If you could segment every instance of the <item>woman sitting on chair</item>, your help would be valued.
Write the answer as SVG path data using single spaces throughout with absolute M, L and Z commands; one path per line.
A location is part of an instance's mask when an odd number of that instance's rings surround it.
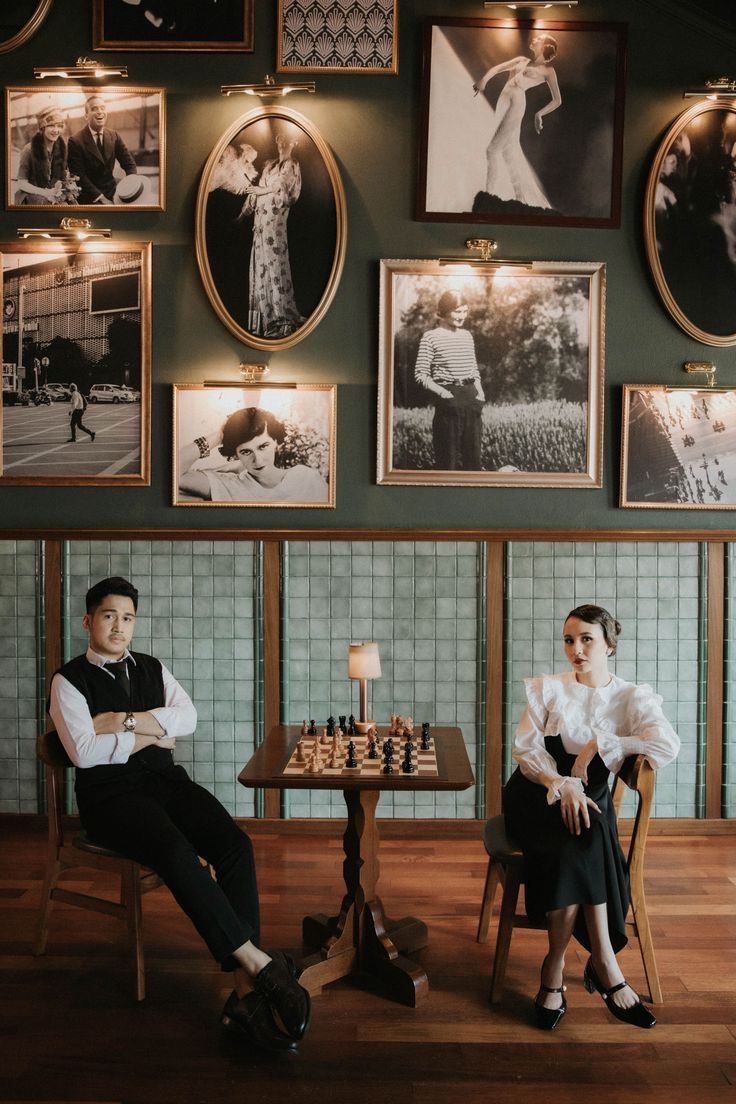
M 675 759 L 680 741 L 661 710 L 661 698 L 650 686 L 632 684 L 608 672 L 608 660 L 615 652 L 621 625 L 603 607 L 584 604 L 572 610 L 564 622 L 563 641 L 571 672 L 525 679 L 527 706 L 515 733 L 513 757 L 519 765 L 504 789 L 504 809 L 507 831 L 524 852 L 525 905 L 531 922 L 548 930 L 549 949 L 542 965 L 540 990 L 534 1002 L 536 1023 L 541 1029 L 553 1030 L 566 1012 L 563 977 L 565 951 L 573 933 L 590 953 L 584 972 L 585 988 L 601 994 L 610 1012 L 620 1020 L 642 1028 L 653 1027 L 657 1021 L 624 979 L 615 955 L 626 945 L 625 920 L 629 904 L 627 871 L 619 843 L 609 787 L 609 774 L 618 772 L 627 756 L 644 754 L 655 770 Z

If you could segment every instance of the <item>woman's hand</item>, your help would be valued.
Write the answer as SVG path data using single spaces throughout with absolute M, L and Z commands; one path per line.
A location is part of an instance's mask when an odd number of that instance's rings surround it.
M 535 113 L 534 119 L 534 123 L 535 129 L 538 134 L 541 134 L 543 129 L 543 118 L 542 113 L 539 111 Z
M 589 807 L 593 808 L 599 813 L 601 812 L 596 803 L 581 792 L 577 785 L 563 784 L 561 788 L 560 807 L 563 821 L 571 834 L 580 835 L 583 823 L 586 828 L 590 828 Z
M 578 754 L 574 762 L 570 773 L 572 777 L 581 779 L 586 786 L 588 782 L 588 776 L 587 769 L 590 763 L 597 752 L 597 741 L 591 740 Z

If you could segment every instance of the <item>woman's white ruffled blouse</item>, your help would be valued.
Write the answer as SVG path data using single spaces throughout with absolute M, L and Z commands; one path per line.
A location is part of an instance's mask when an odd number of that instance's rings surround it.
M 515 733 L 513 755 L 525 777 L 547 787 L 547 800 L 551 804 L 560 799 L 560 786 L 567 782 L 582 788 L 582 781 L 559 775 L 554 759 L 545 748 L 544 737 L 560 735 L 565 751 L 576 756 L 589 741 L 595 740 L 599 755 L 611 772 L 616 773 L 629 755 L 644 754 L 655 770 L 673 761 L 679 751 L 680 740 L 661 709 L 662 698 L 649 685 L 629 683 L 614 675 L 604 687 L 591 688 L 579 683 L 572 672 L 524 679 L 527 705 Z

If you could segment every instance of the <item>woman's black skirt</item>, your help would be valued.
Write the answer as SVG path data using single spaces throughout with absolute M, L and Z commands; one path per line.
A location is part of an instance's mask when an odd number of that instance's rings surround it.
M 562 820 L 559 802 L 548 806 L 546 787 L 525 778 L 518 767 L 503 789 L 503 807 L 508 835 L 523 849 L 526 911 L 531 925 L 545 927 L 548 912 L 578 904 L 606 904 L 611 942 L 616 953 L 626 944 L 625 921 L 629 904 L 628 875 L 618 837 L 616 820 L 609 789 L 610 772 L 597 754 L 589 765 L 585 792 L 600 808 L 601 814 L 589 807 L 590 828 L 582 827 L 580 836 L 570 833 Z M 569 776 L 575 757 L 564 750 L 560 736 L 545 737 L 545 747 L 554 758 L 560 775 Z M 582 910 L 576 919 L 574 934 L 583 946 L 592 950 Z

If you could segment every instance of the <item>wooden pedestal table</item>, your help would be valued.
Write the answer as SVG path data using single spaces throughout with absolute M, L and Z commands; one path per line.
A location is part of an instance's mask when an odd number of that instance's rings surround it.
M 320 992 L 324 985 L 353 973 L 375 982 L 396 999 L 413 1007 L 428 994 L 427 973 L 406 955 L 427 945 L 427 926 L 413 916 L 395 921 L 388 918 L 376 890 L 379 876 L 379 836 L 375 810 L 382 791 L 455 791 L 469 788 L 474 780 L 460 728 L 438 727 L 431 729 L 437 760 L 437 776 L 405 775 L 397 768 L 393 774 L 364 775 L 359 769 L 335 775 L 283 774 L 299 738 L 300 726 L 276 726 L 240 773 L 239 782 L 248 787 L 311 789 L 342 789 L 347 808 L 347 823 L 343 839 L 345 858 L 342 866 L 346 890 L 337 916 L 315 915 L 303 919 L 304 944 L 318 950 L 303 960 L 300 981 L 313 994 Z M 379 729 L 380 742 L 388 735 L 387 729 Z

